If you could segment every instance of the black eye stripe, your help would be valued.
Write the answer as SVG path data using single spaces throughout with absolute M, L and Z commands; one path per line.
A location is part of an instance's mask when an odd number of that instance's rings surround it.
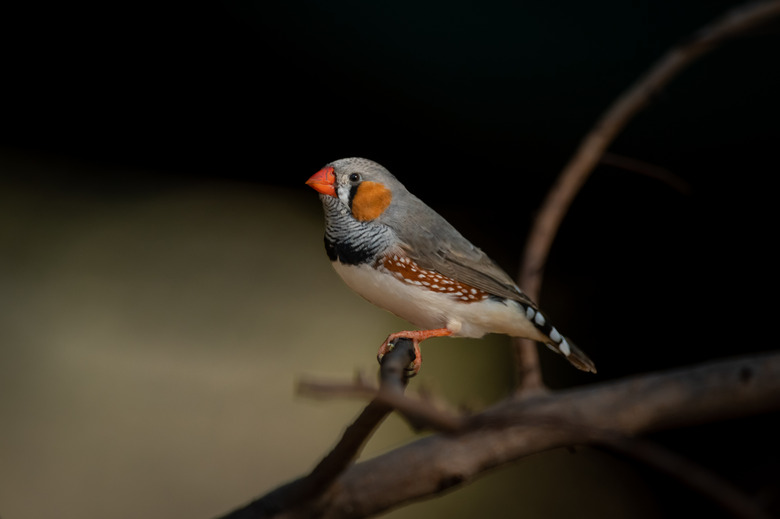
M 348 205 L 351 211 L 353 203 L 353 200 L 357 192 L 359 185 L 360 184 L 353 184 L 350 188 L 348 200 Z

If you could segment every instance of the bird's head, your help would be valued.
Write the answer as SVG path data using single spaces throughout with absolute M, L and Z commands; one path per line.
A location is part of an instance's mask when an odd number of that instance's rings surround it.
M 335 199 L 326 201 L 332 203 L 336 200 L 357 220 L 365 222 L 375 220 L 385 213 L 394 201 L 394 196 L 405 192 L 406 190 L 389 171 L 376 162 L 361 158 L 345 158 L 330 163 L 309 178 L 306 184 L 319 192 L 325 203 L 326 196 Z

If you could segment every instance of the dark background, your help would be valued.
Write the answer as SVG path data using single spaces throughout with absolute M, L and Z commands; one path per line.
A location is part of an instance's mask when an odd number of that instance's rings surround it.
M 346 156 L 364 156 L 379 161 L 509 270 L 514 272 L 532 216 L 555 177 L 600 114 L 662 54 L 737 3 L 684 1 L 517 4 L 503 3 L 224 2 L 183 6 L 132 4 L 104 8 L 33 6 L 4 18 L 6 43 L 0 144 L 8 149 L 154 171 L 157 179 L 225 178 L 304 189 L 301 182 L 325 163 Z M 576 289 L 564 289 L 576 316 L 594 330 L 584 343 L 599 341 L 605 351 L 623 347 L 634 351 L 619 358 L 593 352 L 604 372 L 634 372 L 690 362 L 728 352 L 772 348 L 765 329 L 775 313 L 764 302 L 774 261 L 774 187 L 780 106 L 780 38 L 775 25 L 719 48 L 679 76 L 651 107 L 633 120 L 609 150 L 669 170 L 690 188 L 684 193 L 641 175 L 608 166 L 598 168 L 567 216 L 551 255 L 547 289 L 581 283 Z M 73 182 L 110 186 L 113 174 L 74 177 Z
M 28 5 L 2 16 L 2 102 L 0 146 L 7 153 L 92 164 L 91 173 L 75 169 L 70 176 L 41 174 L 40 179 L 64 190 L 87 189 L 111 197 L 161 182 L 172 185 L 203 178 L 305 190 L 304 181 L 325 163 L 348 155 L 374 158 L 513 273 L 535 210 L 581 139 L 610 103 L 670 48 L 739 3 L 723 1 L 664 0 L 643 2 L 448 3 L 388 2 L 219 2 L 178 6 L 136 3 L 90 7 Z M 634 118 L 609 151 L 667 169 L 688 187 L 682 191 L 635 172 L 604 165 L 595 171 L 568 214 L 551 253 L 541 304 L 576 332 L 576 341 L 596 360 L 600 380 L 775 348 L 776 190 L 780 78 L 780 34 L 776 24 L 725 45 L 684 71 L 649 108 Z M 683 442 L 693 458 L 712 462 L 712 450 L 696 450 L 712 441 L 741 447 L 727 457 L 740 483 L 777 468 L 776 430 L 764 423 L 745 421 L 666 437 L 668 443 Z M 590 382 L 586 375 L 568 374 L 549 380 L 553 387 Z M 93 173 L 103 165 L 114 173 Z

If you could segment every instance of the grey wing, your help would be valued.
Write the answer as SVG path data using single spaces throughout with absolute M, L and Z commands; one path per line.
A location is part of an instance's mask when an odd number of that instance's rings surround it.
M 424 269 L 434 271 L 455 280 L 491 294 L 513 300 L 536 309 L 536 304 L 524 293 L 519 289 L 511 277 L 482 251 L 471 243 L 442 218 L 435 226 L 442 231 L 435 234 L 426 226 L 418 226 L 412 241 L 402 239 L 406 254 Z

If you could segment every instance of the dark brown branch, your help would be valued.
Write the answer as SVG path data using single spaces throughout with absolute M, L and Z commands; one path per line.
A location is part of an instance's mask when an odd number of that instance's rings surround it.
M 633 117 L 653 100 L 670 81 L 693 62 L 729 39 L 751 30 L 780 15 L 780 2 L 773 1 L 747 4 L 729 12 L 720 19 L 698 31 L 690 40 L 671 49 L 643 76 L 616 99 L 584 138 L 575 154 L 562 171 L 547 196 L 535 220 L 526 242 L 524 256 L 520 267 L 519 284 L 530 297 L 538 302 L 544 269 L 551 246 L 560 225 L 573 200 L 613 140 Z M 513 340 L 520 389 L 541 387 L 542 383 L 536 346 L 531 340 Z
M 780 354 L 776 353 L 644 376 L 562 392 L 502 403 L 475 418 L 470 429 L 459 436 L 438 436 L 422 439 L 388 454 L 356 465 L 339 480 L 340 492 L 322 512 L 324 517 L 361 517 L 374 514 L 407 501 L 438 493 L 447 488 L 473 479 L 488 469 L 528 455 L 557 447 L 590 443 L 592 430 L 608 430 L 615 434 L 630 436 L 672 427 L 679 427 L 780 409 Z M 549 427 L 550 422 L 582 424 L 582 427 Z M 381 478 L 381 485 L 374 489 L 364 478 Z
M 339 476 L 353 463 L 363 446 L 376 428 L 387 416 L 394 409 L 380 398 L 374 398 L 358 417 L 345 431 L 341 439 L 333 449 L 312 471 L 309 475 L 282 486 L 253 502 L 226 515 L 225 519 L 243 519 L 261 517 L 271 517 L 290 512 L 302 505 L 314 501 L 328 490 Z M 411 339 L 396 339 L 394 349 L 387 353 L 383 358 L 380 370 L 380 387 L 378 394 L 389 396 L 402 395 L 408 382 L 407 367 L 415 355 Z M 359 381 L 354 387 L 367 388 L 365 383 Z
M 599 430 L 588 428 L 582 423 L 565 422 L 558 419 L 537 419 L 533 423 L 540 428 L 573 428 L 584 434 L 582 443 L 588 443 L 640 462 L 679 481 L 731 513 L 736 517 L 747 519 L 771 519 L 758 504 L 755 500 L 712 472 L 704 469 L 681 456 L 659 445 L 634 437 L 625 436 L 608 430 Z M 445 413 L 427 402 L 398 395 L 396 398 L 382 400 L 402 414 L 413 417 L 417 424 L 441 432 L 452 433 L 480 426 L 480 417 L 470 420 Z M 743 372 L 742 376 L 750 376 L 748 372 Z M 360 396 L 360 390 L 353 395 Z M 492 426 L 498 425 L 495 421 Z
M 491 468 L 513 461 L 528 455 L 563 446 L 598 443 L 670 428 L 681 427 L 773 411 L 780 410 L 780 353 L 769 353 L 643 376 L 570 390 L 507 400 L 469 419 L 460 433 L 426 437 L 381 456 L 349 467 L 322 496 L 292 509 L 276 509 L 277 517 L 296 517 L 353 518 L 371 516 L 415 499 L 432 496 L 452 487 L 472 480 Z M 266 496 L 243 510 L 246 515 L 233 515 L 229 517 L 270 517 L 274 515 L 261 506 Z
M 647 465 L 677 480 L 737 517 L 747 519 L 770 519 L 755 500 L 715 474 L 702 468 L 677 454 L 656 444 L 637 438 L 617 434 L 612 431 L 588 428 L 583 423 L 574 423 L 557 419 L 536 419 L 534 424 L 540 428 L 575 428 L 581 432 L 588 431 L 582 443 L 590 443 Z M 426 400 L 413 399 L 398 393 L 384 397 L 380 394 L 375 398 L 391 406 L 419 428 L 425 428 L 447 433 L 452 433 L 479 426 L 481 418 L 471 420 L 442 411 Z M 355 384 L 348 385 L 320 384 L 311 386 L 307 392 L 314 396 L 325 397 L 350 397 L 367 398 L 376 395 L 376 389 L 369 387 L 359 379 Z M 743 376 L 749 376 L 749 372 L 743 372 Z

